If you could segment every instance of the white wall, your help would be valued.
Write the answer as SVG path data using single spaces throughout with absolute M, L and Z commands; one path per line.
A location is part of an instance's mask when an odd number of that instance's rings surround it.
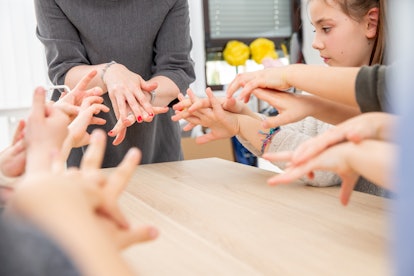
M 189 0 L 190 16 L 190 30 L 193 43 L 192 57 L 195 63 L 196 81 L 190 86 L 195 93 L 200 96 L 205 94 L 204 92 L 206 87 L 205 74 L 205 51 L 204 47 L 205 43 L 204 32 L 203 9 L 203 5 L 202 0 Z
M 322 59 L 321 59 L 318 51 L 312 48 L 312 43 L 314 35 L 313 31 L 314 27 L 311 25 L 310 20 L 308 15 L 307 4 L 308 0 L 302 0 L 301 3 L 301 16 L 303 28 L 303 45 L 302 49 L 305 59 L 308 64 L 323 64 L 323 63 Z
M 0 150 L 9 144 L 10 137 L 14 129 L 14 122 L 16 121 L 13 117 L 6 117 L 3 109 L 12 109 L 22 107 L 30 107 L 32 98 L 32 92 L 37 85 L 45 85 L 49 82 L 46 73 L 46 65 L 43 47 L 35 35 L 35 22 L 34 5 L 32 0 L 0 0 L 0 32 L 1 36 L 0 45 Z M 16 113 L 16 117 L 21 117 L 22 113 L 20 111 Z

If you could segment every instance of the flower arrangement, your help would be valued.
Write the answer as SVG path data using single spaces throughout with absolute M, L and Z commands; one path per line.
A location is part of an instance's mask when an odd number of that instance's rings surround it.
M 236 40 L 232 40 L 227 43 L 225 48 L 223 52 L 223 57 L 225 61 L 229 64 L 233 66 L 240 66 L 245 64 L 250 55 L 250 51 L 249 46 L 248 46 L 244 43 Z
M 278 55 L 276 51 L 274 42 L 268 39 L 264 38 L 257 38 L 249 45 L 250 49 L 252 58 L 256 63 L 261 64 L 264 58 L 278 59 Z
M 236 67 L 236 74 L 238 70 L 238 66 L 246 65 L 245 64 L 250 57 L 257 63 L 261 65 L 264 59 L 277 59 L 278 57 L 275 46 L 274 42 L 268 39 L 264 38 L 258 38 L 251 42 L 249 46 L 242 42 L 236 40 L 232 40 L 227 43 L 225 48 L 223 52 L 223 57 L 226 62 L 231 65 Z

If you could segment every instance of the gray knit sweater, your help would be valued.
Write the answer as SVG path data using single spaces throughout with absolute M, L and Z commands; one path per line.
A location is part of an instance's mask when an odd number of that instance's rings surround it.
M 280 131 L 272 138 L 268 148 L 268 152 L 291 151 L 295 150 L 300 144 L 309 139 L 328 130 L 332 125 L 326 123 L 312 117 L 308 117 L 300 121 L 290 124 L 282 126 Z M 316 171 L 314 179 L 302 178 L 302 181 L 309 185 L 316 186 L 329 186 L 338 185 L 341 183 L 341 179 L 335 173 L 324 171 Z M 239 136 L 237 137 L 244 146 L 257 156 L 261 156 L 261 152 L 256 149 L 246 140 Z M 275 162 L 274 164 L 282 170 L 287 166 L 284 162 Z

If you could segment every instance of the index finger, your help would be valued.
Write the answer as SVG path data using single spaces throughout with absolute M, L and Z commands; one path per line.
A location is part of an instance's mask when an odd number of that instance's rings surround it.
M 226 92 L 227 98 L 231 98 L 238 90 L 244 86 L 245 82 L 246 81 L 242 79 L 245 77 L 245 74 L 238 74 L 233 81 L 229 84 Z
M 278 93 L 289 93 L 287 92 L 277 90 L 262 88 L 256 88 L 252 90 L 252 94 L 256 96 L 257 98 L 267 102 L 273 106 L 272 103 L 272 102 L 276 100 L 275 98 L 277 97 Z
M 42 120 L 45 118 L 46 108 L 45 97 L 46 93 L 45 89 L 41 87 L 37 87 L 34 92 L 33 99 L 32 109 L 31 114 L 29 117 L 29 120 Z
M 88 74 L 83 77 L 75 87 L 73 90 L 75 91 L 76 90 L 85 91 L 88 87 L 89 84 L 92 80 L 97 74 L 97 70 L 95 69 L 91 71 Z
M 301 144 L 294 152 L 292 157 L 292 161 L 294 164 L 298 164 L 306 162 L 322 152 L 323 151 L 331 146 L 339 143 L 345 141 L 345 137 L 342 132 L 337 131 L 334 129 L 329 129 L 328 131 L 319 136 L 310 139 Z
M 131 148 L 127 153 L 122 161 L 111 175 L 109 176 L 108 181 L 111 184 L 106 186 L 107 192 L 112 198 L 112 196 L 116 198 L 120 195 L 127 185 L 137 166 L 141 158 L 141 151 L 137 148 Z
M 81 161 L 80 168 L 87 171 L 99 169 L 101 166 L 104 155 L 106 143 L 106 136 L 103 130 L 97 129 L 92 132 L 91 136 L 90 143 Z
M 25 123 L 26 124 L 24 120 L 20 120 L 13 136 L 12 143 L 12 145 L 14 145 L 23 138 L 23 131 L 25 127 Z

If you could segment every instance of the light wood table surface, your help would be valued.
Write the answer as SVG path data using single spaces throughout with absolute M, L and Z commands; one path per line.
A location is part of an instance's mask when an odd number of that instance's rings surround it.
M 134 246 L 125 251 L 124 256 L 139 275 L 377 275 L 390 275 L 388 250 L 389 238 L 387 217 L 389 200 L 354 191 L 349 206 L 345 207 L 339 203 L 339 187 L 319 188 L 305 186 L 300 183 L 270 187 L 266 183 L 272 172 L 216 158 L 203 159 L 162 163 L 139 166 L 129 185 L 121 198 L 121 205 L 132 224 L 148 223 L 157 226 L 161 232 L 159 238 L 155 241 Z

